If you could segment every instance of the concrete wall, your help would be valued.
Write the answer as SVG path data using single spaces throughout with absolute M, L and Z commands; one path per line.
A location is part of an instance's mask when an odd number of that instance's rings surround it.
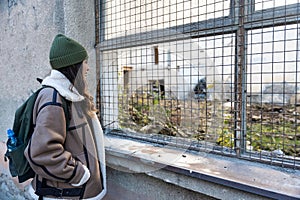
M 215 199 L 215 198 L 201 194 L 191 190 L 185 189 L 152 177 L 146 175 L 142 173 L 126 173 L 122 171 L 118 171 L 108 167 L 107 170 L 108 184 L 108 188 L 113 188 L 113 192 L 111 192 L 106 196 L 107 200 L 143 200 L 168 200 L 172 199 L 177 200 L 211 200 Z
M 12 126 L 15 109 L 29 96 L 31 92 L 39 87 L 39 83 L 36 80 L 37 77 L 43 78 L 48 74 L 51 68 L 49 64 L 48 56 L 51 43 L 54 37 L 58 33 L 63 33 L 77 40 L 86 47 L 90 55 L 89 63 L 91 68 L 89 76 L 89 83 L 93 92 L 95 87 L 95 58 L 94 43 L 95 39 L 94 12 L 94 1 L 55 0 L 51 1 L 35 0 L 7 0 L 5 1 L 0 1 L 0 53 L 1 57 L 0 68 L 1 75 L 0 100 L 0 113 L 1 117 L 0 124 L 0 140 L 6 140 L 6 129 Z

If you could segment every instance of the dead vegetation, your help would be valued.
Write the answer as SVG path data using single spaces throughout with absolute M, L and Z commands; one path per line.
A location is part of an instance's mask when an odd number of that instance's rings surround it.
M 206 141 L 223 147 L 234 148 L 234 141 L 237 139 L 235 135 L 235 109 L 233 104 L 224 102 L 189 99 L 183 100 L 171 99 L 167 99 L 146 93 L 136 93 L 127 98 L 121 97 L 119 100 L 119 120 L 121 128 L 125 128 L 135 132 L 147 134 L 159 134 L 183 138 L 187 138 L 199 141 Z M 280 150 L 284 155 L 300 157 L 300 129 L 299 125 L 300 119 L 300 114 L 296 113 L 296 108 L 292 106 L 282 106 L 267 104 L 253 104 L 247 106 L 246 110 L 247 114 L 246 133 L 246 148 L 250 151 L 276 151 Z

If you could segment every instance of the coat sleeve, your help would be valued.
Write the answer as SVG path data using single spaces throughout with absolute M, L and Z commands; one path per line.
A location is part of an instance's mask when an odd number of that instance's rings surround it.
M 48 103 L 44 104 L 49 100 L 41 99 L 39 104 L 43 105 L 38 114 L 36 118 L 36 125 L 30 142 L 27 147 L 25 151 L 25 155 L 30 165 L 35 172 L 39 175 L 47 179 L 55 181 L 66 182 L 73 184 L 79 183 L 86 173 L 83 164 L 77 160 L 72 157 L 71 153 L 64 149 L 64 144 L 66 137 L 66 121 L 64 111 L 62 107 L 58 104 Z

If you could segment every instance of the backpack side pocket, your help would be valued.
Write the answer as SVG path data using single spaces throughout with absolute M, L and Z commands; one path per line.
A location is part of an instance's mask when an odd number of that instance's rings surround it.
M 27 161 L 25 156 L 24 155 L 24 151 L 26 147 L 25 144 L 20 144 L 19 146 L 11 151 L 7 151 L 5 154 L 5 157 L 8 158 L 10 172 L 13 178 L 14 177 L 19 176 L 24 174 L 28 171 L 28 167 L 29 163 Z

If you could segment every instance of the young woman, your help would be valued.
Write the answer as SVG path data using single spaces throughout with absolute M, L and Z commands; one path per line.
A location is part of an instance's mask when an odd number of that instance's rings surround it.
M 88 92 L 86 77 L 89 68 L 87 60 L 88 56 L 87 52 L 84 47 L 74 40 L 59 33 L 53 40 L 50 52 L 50 62 L 52 69 L 51 74 L 42 81 L 42 85 L 46 87 L 41 90 L 35 103 L 33 120 L 35 125 L 34 132 L 30 142 L 25 151 L 25 155 L 36 175 L 31 184 L 33 189 L 40 199 L 85 199 L 94 200 L 102 199 L 106 192 L 106 178 L 103 133 L 99 122 L 95 112 L 96 110 L 91 96 Z M 66 114 L 62 105 L 66 101 L 68 110 Z

